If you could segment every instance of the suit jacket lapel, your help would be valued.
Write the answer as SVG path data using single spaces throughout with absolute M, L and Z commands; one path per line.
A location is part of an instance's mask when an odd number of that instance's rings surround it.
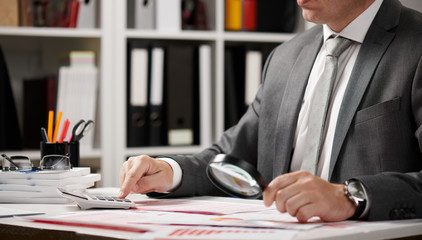
M 375 70 L 383 55 L 389 45 L 395 36 L 395 32 L 389 32 L 390 29 L 397 25 L 400 13 L 400 6 L 394 1 L 384 1 L 384 2 L 372 24 L 362 45 L 349 81 L 341 106 L 337 122 L 331 157 L 329 173 L 329 179 L 331 179 L 335 165 L 339 157 L 340 151 L 354 116 L 357 110 L 368 85 L 371 80 Z
M 287 85 L 284 91 L 283 99 L 280 107 L 277 121 L 275 145 L 276 146 L 274 154 L 273 169 L 273 176 L 277 176 L 288 171 L 291 159 L 292 147 L 299 112 L 310 73 L 315 59 L 318 53 L 322 43 L 322 31 L 315 36 L 315 40 L 311 42 L 311 44 L 305 46 L 301 51 L 290 73 Z M 277 78 L 282 79 L 283 75 Z

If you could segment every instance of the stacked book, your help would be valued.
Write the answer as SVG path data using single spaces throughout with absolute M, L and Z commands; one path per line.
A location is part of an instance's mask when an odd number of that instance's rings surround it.
M 66 171 L 34 171 L 26 172 L 0 171 L 0 203 L 38 203 L 49 204 L 70 203 L 70 201 L 60 195 L 57 190 L 57 187 L 62 187 L 71 190 L 83 190 L 88 188 L 94 186 L 95 182 L 101 179 L 101 174 L 92 174 L 89 167 L 76 167 Z

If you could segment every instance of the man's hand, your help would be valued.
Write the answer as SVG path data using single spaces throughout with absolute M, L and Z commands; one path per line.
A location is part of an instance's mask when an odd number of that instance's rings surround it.
M 299 171 L 279 176 L 270 182 L 263 194 L 263 198 L 265 206 L 271 206 L 273 202 L 279 211 L 283 213 L 287 212 L 292 216 L 297 218 L 299 222 L 306 222 L 312 217 L 316 216 L 325 221 L 343 221 L 353 216 L 356 208 L 352 202 L 347 197 L 344 192 L 344 184 L 336 184 L 330 183 L 305 171 Z
M 173 171 L 170 165 L 166 162 L 161 160 L 155 159 L 145 155 L 140 155 L 142 156 L 131 157 L 124 163 L 120 171 L 120 190 L 119 197 L 122 198 L 126 197 L 130 193 L 146 193 L 154 191 L 159 192 L 165 192 L 171 188 L 173 180 Z

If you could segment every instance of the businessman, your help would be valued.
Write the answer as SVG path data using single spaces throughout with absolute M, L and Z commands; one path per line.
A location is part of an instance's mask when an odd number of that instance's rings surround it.
M 224 132 L 220 140 L 209 148 L 195 155 L 156 159 L 146 156 L 132 157 L 122 166 L 120 180 L 122 198 L 131 192 L 140 193 L 159 192 L 169 197 L 223 194 L 206 178 L 205 167 L 216 154 L 225 153 L 246 160 L 256 166 L 269 184 L 262 197 L 266 206 L 275 205 L 280 212 L 287 212 L 303 223 L 315 215 L 325 221 L 339 221 L 349 219 L 382 220 L 391 219 L 422 218 L 422 14 L 404 7 L 396 0 L 298 0 L 304 19 L 318 25 L 275 48 L 267 61 L 262 74 L 263 82 L 254 101 L 237 125 Z

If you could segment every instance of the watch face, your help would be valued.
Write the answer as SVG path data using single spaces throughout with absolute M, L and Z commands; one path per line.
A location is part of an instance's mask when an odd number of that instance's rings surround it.
M 353 197 L 356 197 L 361 199 L 365 199 L 365 194 L 361 184 L 359 182 L 355 181 L 350 181 L 348 185 L 348 190 Z

